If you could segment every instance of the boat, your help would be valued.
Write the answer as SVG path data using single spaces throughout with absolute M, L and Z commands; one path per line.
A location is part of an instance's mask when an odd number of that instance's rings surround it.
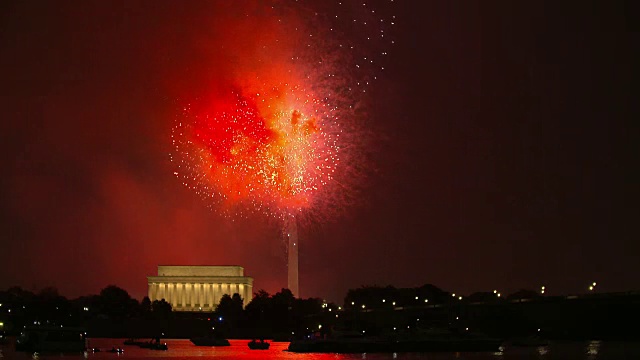
M 141 342 L 137 345 L 141 348 L 144 348 L 154 350 L 168 350 L 168 345 L 165 343 L 161 343 L 159 338 L 155 338 L 150 341 L 146 342 Z
M 86 332 L 83 328 L 57 326 L 29 326 L 25 327 L 16 341 L 15 347 L 17 351 L 34 352 L 54 352 L 58 353 L 73 352 L 83 352 L 87 349 L 87 345 L 85 336 Z
M 292 341 L 288 348 L 288 352 L 307 353 L 386 353 L 409 352 L 469 352 L 498 351 L 502 344 L 501 340 L 468 334 L 450 334 L 437 336 L 432 334 L 410 334 L 402 337 L 394 336 L 377 336 L 343 337 L 320 339 L 309 339 Z
M 125 345 L 132 345 L 139 346 L 144 342 L 131 338 L 126 340 L 122 343 Z
M 156 343 L 151 344 L 151 345 L 150 349 L 155 350 L 168 350 L 168 345 L 165 343 L 158 343 L 160 342 Z
M 269 349 L 270 345 L 270 343 L 263 340 L 258 341 L 254 340 L 253 340 L 248 343 L 248 347 L 253 350 L 265 350 Z
M 230 346 L 230 345 L 229 341 L 223 338 L 219 338 L 212 335 L 206 335 L 208 336 L 196 337 L 190 339 L 190 340 L 194 345 L 199 346 Z

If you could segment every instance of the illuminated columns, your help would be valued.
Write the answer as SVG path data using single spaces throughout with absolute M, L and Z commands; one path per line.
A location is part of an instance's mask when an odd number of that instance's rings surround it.
M 212 311 L 217 307 L 223 295 L 239 294 L 245 306 L 252 298 L 252 278 L 243 276 L 243 268 L 239 266 L 158 266 L 158 276 L 147 276 L 148 288 L 148 295 L 151 301 L 164 299 L 171 304 L 174 311 Z
M 203 306 L 208 305 L 208 288 L 209 284 L 203 284 L 202 287 L 202 292 L 201 296 L 202 298 L 202 302 Z
M 213 296 L 212 301 L 210 304 L 212 309 L 219 303 L 218 297 L 220 293 L 221 287 L 220 289 L 221 285 L 216 283 L 217 284 L 212 284 L 213 291 L 212 289 Z

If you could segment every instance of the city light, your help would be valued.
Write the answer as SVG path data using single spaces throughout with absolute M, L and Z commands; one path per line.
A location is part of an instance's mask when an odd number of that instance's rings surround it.
M 426 299 L 424 301 L 425 303 L 429 303 L 427 302 L 430 300 Z
M 365 309 L 366 306 L 364 304 L 361 306 L 363 310 L 364 309 Z
M 382 299 L 382 302 L 385 303 L 386 301 L 386 299 Z
M 497 297 L 501 297 L 501 293 L 497 293 Z
M 395 306 L 396 304 L 395 300 L 393 303 L 392 301 L 392 305 Z
M 494 289 L 493 292 L 495 294 L 497 294 L 497 290 Z
M 544 294 L 545 292 L 545 286 L 541 286 L 541 294 Z
M 354 303 L 352 300 L 351 305 L 355 305 L 355 301 Z
M 420 297 L 416 296 L 415 299 L 418 300 L 419 298 Z
M 458 299 L 461 300 L 462 300 L 462 296 L 459 296 Z

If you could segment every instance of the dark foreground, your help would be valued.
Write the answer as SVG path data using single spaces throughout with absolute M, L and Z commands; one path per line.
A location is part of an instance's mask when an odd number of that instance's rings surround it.
M 223 347 L 196 347 L 188 340 L 166 340 L 170 349 L 166 351 L 157 351 L 131 346 L 122 346 L 124 339 L 90 339 L 90 347 L 108 348 L 121 346 L 126 351 L 122 354 L 105 353 L 69 354 L 40 354 L 38 358 L 42 360 L 55 359 L 86 359 L 107 360 L 111 359 L 154 360 L 162 359 L 183 360 L 201 358 L 211 358 L 228 360 L 235 359 L 283 359 L 344 360 L 367 359 L 379 360 L 386 359 L 419 359 L 442 360 L 464 359 L 477 360 L 504 359 L 556 359 L 597 360 L 640 359 L 640 342 L 598 342 L 600 341 L 553 343 L 547 346 L 520 348 L 504 346 L 501 351 L 491 352 L 451 352 L 429 353 L 386 353 L 372 354 L 368 353 L 346 354 L 305 354 L 293 353 L 285 351 L 290 343 L 283 342 L 273 342 L 269 350 L 250 350 L 247 345 L 250 340 L 230 340 L 231 346 Z M 0 345 L 0 358 L 32 360 L 32 354 L 22 353 L 15 353 L 12 344 Z

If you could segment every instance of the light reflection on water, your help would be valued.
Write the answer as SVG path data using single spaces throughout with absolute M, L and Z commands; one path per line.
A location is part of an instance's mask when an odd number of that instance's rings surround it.
M 227 347 L 196 347 L 187 340 L 166 340 L 169 347 L 169 351 L 157 351 L 131 346 L 123 346 L 123 339 L 90 339 L 90 346 L 106 350 L 120 347 L 125 349 L 124 354 L 117 354 L 105 352 L 78 354 L 35 354 L 17 353 L 13 351 L 13 346 L 5 345 L 0 347 L 0 358 L 27 360 L 33 359 L 46 360 L 59 359 L 96 360 L 191 360 L 206 358 L 211 358 L 228 360 L 235 359 L 255 360 L 262 359 L 268 360 L 272 359 L 327 360 L 355 360 L 359 359 L 380 360 L 402 359 L 407 360 L 421 359 L 442 360 L 465 359 L 469 360 L 524 359 L 556 359 L 599 360 L 640 359 L 640 343 L 625 342 L 604 342 L 600 341 L 557 343 L 546 346 L 518 347 L 502 346 L 499 352 L 471 353 L 396 353 L 374 354 L 370 353 L 362 354 L 300 354 L 285 352 L 289 343 L 272 343 L 270 349 L 265 351 L 257 350 L 250 350 L 247 345 L 248 340 L 230 340 L 231 346 Z

